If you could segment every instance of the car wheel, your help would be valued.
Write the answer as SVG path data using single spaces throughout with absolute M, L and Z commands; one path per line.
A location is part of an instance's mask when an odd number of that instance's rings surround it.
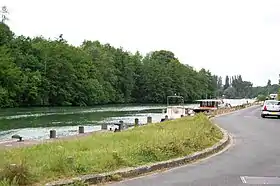
M 265 115 L 261 114 L 261 117 L 264 118 L 265 118 Z

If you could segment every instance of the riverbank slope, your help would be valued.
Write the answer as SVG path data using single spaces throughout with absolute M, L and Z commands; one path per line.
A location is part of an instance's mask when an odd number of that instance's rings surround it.
M 187 117 L 176 120 L 153 124 L 118 133 L 100 133 L 76 140 L 66 141 L 60 141 L 52 143 L 37 145 L 30 147 L 0 151 L 0 158 L 5 160 L 1 162 L 0 167 L 2 178 L 12 179 L 17 174 L 19 183 L 33 184 L 37 182 L 44 183 L 51 180 L 85 174 L 92 173 L 101 173 L 115 170 L 127 167 L 134 167 L 146 164 L 183 156 L 202 150 L 215 144 L 223 137 L 222 132 L 203 115 L 198 115 L 194 117 Z

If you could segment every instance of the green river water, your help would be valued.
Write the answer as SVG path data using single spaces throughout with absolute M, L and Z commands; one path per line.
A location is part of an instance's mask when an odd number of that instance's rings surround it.
M 20 134 L 26 139 L 44 139 L 48 138 L 49 130 L 53 129 L 57 130 L 57 136 L 73 135 L 76 134 L 75 130 L 77 130 L 79 125 L 85 126 L 85 131 L 88 132 L 96 130 L 100 130 L 100 123 L 116 123 L 122 120 L 126 123 L 133 123 L 135 118 L 139 118 L 140 123 L 145 123 L 147 116 L 153 116 L 153 122 L 158 122 L 162 117 L 162 110 L 166 105 L 116 105 L 112 106 L 84 107 L 66 107 L 44 108 L 24 108 L 2 109 L 0 113 L 0 141 L 6 140 L 10 140 L 13 134 Z
M 112 123 L 117 123 L 122 120 L 126 123 L 134 123 L 135 118 L 139 118 L 140 124 L 147 123 L 147 116 L 152 116 L 153 122 L 158 122 L 165 116 L 162 113 L 162 109 L 166 108 L 166 105 L 106 105 L 108 106 L 85 107 L 65 107 L 43 108 L 36 107 L 30 108 L 22 108 L 0 109 L 0 143 L 4 141 L 11 140 L 11 136 L 15 134 L 19 134 L 25 139 L 33 139 L 40 140 L 49 138 L 49 131 L 53 129 L 57 130 L 57 137 L 64 136 L 73 135 L 77 134 L 78 126 L 85 126 L 85 133 L 102 129 L 101 128 L 100 124 L 105 123 L 114 124 Z M 223 100 L 233 105 L 231 106 L 242 104 L 247 101 L 243 99 L 241 100 Z M 188 107 L 193 107 L 196 105 L 185 105 Z

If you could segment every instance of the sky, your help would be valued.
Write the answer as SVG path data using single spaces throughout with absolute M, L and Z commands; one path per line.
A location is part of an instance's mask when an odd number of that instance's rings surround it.
M 98 40 L 102 43 L 108 43 L 116 47 L 121 47 L 131 52 L 139 51 L 143 54 L 157 50 L 171 50 L 182 63 L 191 65 L 196 69 L 205 68 L 220 76 L 241 74 L 244 80 L 252 81 L 254 86 L 265 85 L 270 78 L 273 84 L 278 82 L 280 71 L 280 0 L 174 0 L 67 0 L 0 0 L 0 6 L 6 5 L 10 14 L 8 24 L 16 35 L 23 35 L 32 37 L 41 35 L 47 38 L 57 38 L 61 33 L 70 44 L 79 45 L 85 40 Z

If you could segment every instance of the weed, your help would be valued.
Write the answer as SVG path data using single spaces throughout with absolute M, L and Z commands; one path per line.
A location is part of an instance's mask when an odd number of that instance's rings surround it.
M 122 180 L 122 176 L 118 174 L 114 174 L 110 176 L 110 181 L 121 181 Z
M 1 174 L 1 179 L 4 182 L 10 181 L 10 183 L 14 184 L 16 183 L 20 185 L 28 185 L 32 180 L 32 176 L 27 165 L 24 161 L 23 161 L 18 164 L 6 164 L 2 170 L 1 171 L 0 176 Z
M 0 180 L 0 186 L 19 186 L 19 185 L 16 180 L 15 178 L 12 180 L 10 180 L 6 178 L 2 179 L 4 180 Z
M 68 186 L 89 186 L 89 184 L 82 181 L 77 181 L 72 184 Z

